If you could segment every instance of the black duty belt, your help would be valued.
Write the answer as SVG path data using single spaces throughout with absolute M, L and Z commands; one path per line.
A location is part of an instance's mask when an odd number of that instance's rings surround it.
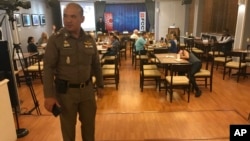
M 70 88 L 83 88 L 87 86 L 88 86 L 88 85 L 90 81 L 90 79 L 87 80 L 87 81 L 80 83 L 76 84 L 78 83 L 69 83 L 68 86 Z

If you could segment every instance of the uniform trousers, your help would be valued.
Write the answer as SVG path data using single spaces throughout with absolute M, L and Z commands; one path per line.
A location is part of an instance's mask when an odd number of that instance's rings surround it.
M 95 137 L 95 125 L 96 107 L 96 103 L 92 84 L 91 84 L 84 88 L 69 88 L 66 94 L 57 94 L 57 98 L 62 108 L 62 112 L 60 116 L 61 129 L 63 138 L 64 141 L 75 141 L 75 130 L 78 116 L 81 123 L 81 128 L 82 140 L 85 141 L 93 141 L 95 140 L 94 135 Z

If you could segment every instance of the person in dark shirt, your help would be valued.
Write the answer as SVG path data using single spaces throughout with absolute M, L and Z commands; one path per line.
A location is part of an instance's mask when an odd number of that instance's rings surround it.
M 189 78 L 191 83 L 193 87 L 196 92 L 195 93 L 195 97 L 197 97 L 201 96 L 201 92 L 202 93 L 197 84 L 195 78 L 195 73 L 199 72 L 202 66 L 202 64 L 201 60 L 196 57 L 192 52 L 188 52 L 188 51 L 183 48 L 185 47 L 181 47 L 178 53 L 179 54 L 181 59 L 185 59 L 189 61 L 192 65 L 190 74 Z
M 37 46 L 36 46 L 34 42 L 35 42 L 34 37 L 30 36 L 30 38 L 29 36 L 27 41 L 28 45 L 27 48 L 28 52 L 38 52 Z
M 97 32 L 100 31 L 103 33 L 105 33 L 105 24 L 102 17 L 99 17 L 99 19 L 96 26 L 96 30 Z
M 103 55 L 106 56 L 111 56 L 116 55 L 119 50 L 120 44 L 118 37 L 114 34 L 111 34 L 110 37 L 110 44 L 107 45 L 103 45 L 104 48 L 107 48 L 107 52 Z
M 177 53 L 178 52 L 178 48 L 177 44 L 178 46 L 177 35 L 174 33 L 172 33 L 170 38 L 171 38 L 169 42 L 170 43 L 169 52 L 172 53 Z

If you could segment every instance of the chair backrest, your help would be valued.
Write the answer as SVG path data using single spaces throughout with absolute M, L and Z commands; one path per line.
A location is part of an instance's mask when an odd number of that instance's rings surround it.
M 250 57 L 250 45 L 247 45 L 247 52 L 246 56 L 249 57 Z
M 210 36 L 206 34 L 202 34 L 201 37 L 202 40 L 207 40 L 211 37 Z
M 245 62 L 244 54 L 241 52 L 233 51 L 228 52 L 226 54 L 225 60 L 227 63 L 228 61 L 227 62 L 228 59 L 229 58 L 236 57 L 240 59 L 237 61 L 241 62 L 239 63 L 239 67 L 240 67 L 242 62 Z
M 229 42 L 225 43 L 222 44 L 222 50 L 224 53 L 231 52 L 231 51 L 233 47 L 234 40 L 230 40 Z
M 241 57 L 242 59 L 242 52 L 232 51 L 231 51 L 227 53 L 226 56 L 233 57 Z
M 178 64 L 171 64 L 170 68 L 170 72 L 171 76 L 175 75 L 177 71 L 178 72 L 184 73 L 189 75 L 191 68 L 192 64 L 191 66 L 191 63 L 180 63 Z
M 124 37 L 123 37 L 120 42 L 120 50 L 124 48 L 125 49 L 126 49 L 127 41 L 128 40 Z
M 192 38 L 188 38 L 190 39 L 186 39 L 185 41 L 187 49 L 187 50 L 191 51 L 192 47 L 194 47 L 195 46 L 194 41 L 194 39 Z
M 222 51 L 222 46 L 224 45 L 220 44 L 214 44 L 211 46 L 212 56 L 224 56 L 224 53 Z

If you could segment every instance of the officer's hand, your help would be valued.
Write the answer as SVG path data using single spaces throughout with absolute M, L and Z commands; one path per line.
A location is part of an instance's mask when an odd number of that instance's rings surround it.
M 58 107 L 60 107 L 60 106 L 57 100 L 56 99 L 56 98 L 51 97 L 49 98 L 45 98 L 44 104 L 44 108 L 45 107 L 47 111 L 52 112 L 53 105 L 56 104 L 57 104 Z
M 103 94 L 103 88 L 97 88 L 97 92 L 99 97 L 102 98 Z

